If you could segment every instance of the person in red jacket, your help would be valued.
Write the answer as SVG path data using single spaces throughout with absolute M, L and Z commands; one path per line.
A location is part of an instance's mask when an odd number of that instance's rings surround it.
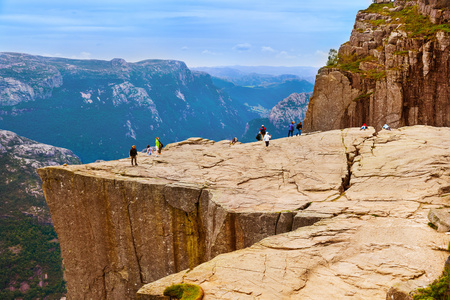
M 263 124 L 260 129 L 261 135 L 263 137 L 264 137 L 266 132 L 266 129 Z

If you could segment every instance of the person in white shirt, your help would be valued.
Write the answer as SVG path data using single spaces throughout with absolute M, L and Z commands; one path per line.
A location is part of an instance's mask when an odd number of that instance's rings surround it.
M 267 131 L 264 136 L 264 140 L 267 148 L 269 145 L 269 141 L 271 138 L 271 137 Z

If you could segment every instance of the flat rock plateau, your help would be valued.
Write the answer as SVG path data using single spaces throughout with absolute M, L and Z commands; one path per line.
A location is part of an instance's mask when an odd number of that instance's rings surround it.
M 430 283 L 440 275 L 448 255 L 449 236 L 430 227 L 427 216 L 430 210 L 446 207 L 450 200 L 450 128 L 417 125 L 388 131 L 362 130 L 355 128 L 313 133 L 295 137 L 272 140 L 268 148 L 261 142 L 230 145 L 228 141 L 217 142 L 196 138 L 168 145 L 160 156 L 138 154 L 138 166 L 131 166 L 129 158 L 92 164 L 49 167 L 39 169 L 45 195 L 61 245 L 67 280 L 69 299 L 161 299 L 164 288 L 174 283 L 186 282 L 200 285 L 205 293 L 204 299 L 385 299 L 391 286 L 401 283 L 416 287 Z

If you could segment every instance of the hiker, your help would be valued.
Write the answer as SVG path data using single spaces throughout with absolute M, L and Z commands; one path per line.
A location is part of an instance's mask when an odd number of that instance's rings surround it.
M 131 164 L 132 165 L 133 165 L 133 161 L 136 166 L 138 165 L 137 162 L 137 150 L 134 144 L 130 150 Z
M 296 126 L 297 131 L 298 129 L 298 133 L 295 135 L 298 135 L 296 136 L 301 135 L 302 129 L 302 122 L 298 123 Z
M 295 123 L 293 120 L 289 125 L 288 137 L 291 137 L 289 136 L 293 137 L 294 127 L 295 129 L 294 125 Z
M 264 136 L 264 140 L 267 148 L 269 145 L 269 141 L 271 138 L 271 137 L 267 131 Z
M 391 130 L 390 126 L 389 126 L 386 124 L 384 124 L 382 128 L 386 130 L 390 130 L 389 131 Z
M 266 132 L 266 129 L 263 124 L 260 129 L 260 130 L 262 137 L 264 137 Z
M 148 156 L 152 155 L 152 150 L 150 146 L 151 145 L 147 145 L 146 151 L 147 155 L 150 155 Z
M 238 141 L 237 137 L 235 137 L 231 140 L 230 145 L 233 145 L 238 142 Z
M 361 126 L 360 130 L 364 130 L 368 129 L 366 123 L 365 123 Z
M 262 135 L 260 131 L 259 132 L 256 137 L 257 142 L 258 141 L 261 141 L 262 139 Z
M 161 151 L 164 145 L 162 143 L 159 139 L 159 137 L 156 137 L 155 144 L 157 149 L 157 153 L 156 157 L 157 156 L 161 155 Z

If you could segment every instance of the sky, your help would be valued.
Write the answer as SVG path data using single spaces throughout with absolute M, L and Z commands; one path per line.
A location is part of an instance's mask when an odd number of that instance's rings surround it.
M 135 62 L 147 59 L 171 59 L 184 61 L 189 67 L 242 65 L 247 66 L 305 66 L 320 67 L 326 64 L 328 52 L 331 48 L 338 49 L 341 44 L 349 40 L 357 11 L 368 7 L 372 0 L 324 0 L 320 1 L 286 0 L 107 0 L 0 0 L 0 52 L 17 52 L 37 55 L 84 59 L 95 59 L 110 60 L 114 58 L 122 58 L 129 62 Z

